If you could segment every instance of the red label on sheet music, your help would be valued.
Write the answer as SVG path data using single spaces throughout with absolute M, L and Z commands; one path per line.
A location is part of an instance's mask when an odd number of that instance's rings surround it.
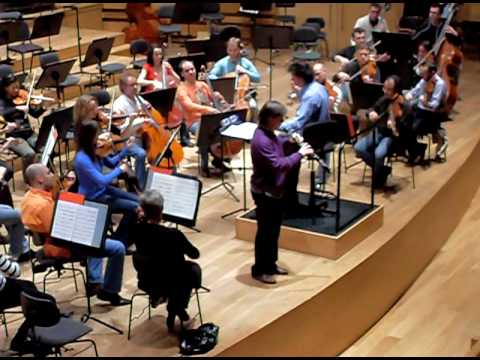
M 81 194 L 69 192 L 61 192 L 58 199 L 61 200 L 75 203 L 79 204 L 83 204 L 85 199 L 85 196 Z
M 159 173 L 170 175 L 174 174 L 173 173 L 173 169 L 167 169 L 155 167 L 151 166 L 149 169 L 154 172 Z

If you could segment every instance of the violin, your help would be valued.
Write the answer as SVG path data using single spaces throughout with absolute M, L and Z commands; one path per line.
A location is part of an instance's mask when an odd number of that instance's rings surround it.
M 324 85 L 327 91 L 329 97 L 329 101 L 330 107 L 332 112 L 338 112 L 338 107 L 340 104 L 342 95 L 341 92 L 336 90 L 333 83 L 327 79 L 323 85 Z
M 371 54 L 369 56 L 368 62 L 362 67 L 361 72 L 362 80 L 365 82 L 370 82 L 374 80 L 377 74 L 377 66 L 376 62 L 375 55 Z
M 403 111 L 405 100 L 403 96 L 399 94 L 398 93 L 396 97 L 394 100 L 389 106 L 389 117 L 387 121 L 387 126 L 392 132 L 394 136 L 398 137 L 399 135 L 397 128 L 397 124 L 396 122 L 403 117 L 404 113 Z

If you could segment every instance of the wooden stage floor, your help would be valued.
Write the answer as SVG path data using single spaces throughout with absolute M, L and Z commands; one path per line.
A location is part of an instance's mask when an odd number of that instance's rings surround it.
M 203 270 L 203 282 L 212 292 L 200 295 L 204 320 L 220 326 L 219 344 L 208 355 L 276 355 L 280 354 L 319 355 L 337 355 L 362 335 L 367 328 L 356 316 L 346 321 L 341 313 L 330 314 L 342 324 L 350 322 L 355 329 L 365 328 L 361 333 L 345 335 L 345 339 L 335 339 L 333 346 L 325 350 L 318 346 L 318 352 L 307 347 L 303 348 L 303 337 L 315 337 L 313 329 L 302 333 L 302 319 L 320 320 L 330 308 L 319 308 L 302 314 L 302 307 L 312 301 L 365 263 L 392 239 L 399 234 L 448 182 L 467 159 L 480 138 L 477 85 L 479 80 L 480 63 L 467 61 L 462 74 L 460 92 L 463 98 L 457 105 L 458 114 L 454 122 L 446 124 L 449 138 L 448 161 L 441 164 L 433 163 L 430 168 L 415 167 L 416 189 L 412 189 L 410 168 L 401 163 L 395 163 L 392 181 L 396 186 L 395 191 L 376 193 L 376 202 L 385 206 L 385 219 L 383 227 L 336 261 L 280 249 L 279 264 L 289 269 L 291 275 L 278 278 L 278 284 L 271 286 L 263 285 L 251 279 L 249 270 L 253 260 L 253 244 L 235 239 L 234 218 L 221 219 L 221 215 L 241 207 L 221 187 L 201 198 L 197 227 L 201 233 L 183 229 L 190 240 L 201 250 L 199 262 Z M 126 336 L 129 307 L 110 308 L 93 298 L 93 312 L 98 318 L 116 325 L 125 331 L 125 335 L 119 335 L 93 322 L 87 323 L 95 329 L 90 336 L 97 341 L 100 356 L 173 356 L 178 354 L 178 338 L 168 334 L 165 326 L 166 312 L 164 304 L 153 310 L 151 321 L 145 314 L 134 322 L 130 342 Z M 73 311 L 77 319 L 84 313 L 86 304 L 82 289 L 76 294 L 71 279 L 64 279 L 48 283 L 48 292 L 54 295 L 63 311 Z M 347 198 L 369 201 L 369 170 L 364 184 L 362 180 L 363 165 L 359 165 L 342 174 L 342 194 Z M 275 59 L 273 97 L 285 103 L 290 80 L 285 66 L 289 59 L 289 52 L 283 51 Z M 126 257 L 122 296 L 129 297 L 135 292 L 137 280 L 130 257 Z M 179 171 L 197 175 L 197 153 L 190 147 Z M 278 333 L 275 324 L 291 324 L 282 335 L 262 346 L 253 346 L 257 334 L 263 339 Z M 242 173 L 235 171 L 227 179 L 235 186 L 235 194 L 242 199 Z M 309 172 L 305 163 L 301 171 L 300 188 L 308 191 Z M 322 340 L 330 331 L 342 333 L 342 329 L 334 329 L 334 323 L 320 324 Z M 352 301 L 364 294 L 347 292 L 344 298 L 331 300 L 341 302 Z M 139 315 L 147 301 L 139 298 L 133 311 Z M 262 78 L 268 80 L 267 68 L 263 63 L 257 62 Z M 259 89 L 260 105 L 268 96 L 268 89 Z M 23 277 L 31 278 L 30 265 L 22 265 Z M 205 189 L 218 183 L 213 179 L 202 179 Z M 14 334 L 21 321 L 9 323 L 9 333 Z M 253 203 L 248 191 L 250 172 L 247 172 L 247 203 L 250 208 Z M 353 163 L 355 159 L 351 149 L 347 147 L 347 163 Z M 23 188 L 19 186 L 14 200 L 18 203 L 23 195 Z M 192 297 L 189 313 L 196 314 L 196 304 Z M 9 342 L 2 336 L 0 346 L 5 349 Z M 234 167 L 241 164 L 240 156 L 232 162 Z M 368 283 L 369 279 L 358 279 L 357 285 Z M 87 350 L 82 356 L 91 356 L 91 350 Z M 329 69 L 335 69 L 335 64 L 328 64 Z M 247 150 L 247 165 L 251 162 Z M 334 189 L 335 183 L 330 182 L 329 186 Z M 259 56 L 265 56 L 265 52 L 260 51 Z M 39 287 L 41 277 L 37 277 Z M 66 354 L 73 355 L 75 351 Z

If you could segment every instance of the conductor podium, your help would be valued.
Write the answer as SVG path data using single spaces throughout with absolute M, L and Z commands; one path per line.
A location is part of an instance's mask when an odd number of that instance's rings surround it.
M 307 160 L 311 168 L 310 177 L 310 188 L 308 192 L 298 191 L 298 205 L 293 211 L 289 206 L 283 220 L 279 240 L 279 247 L 304 253 L 325 257 L 331 259 L 338 259 L 357 244 L 380 228 L 383 224 L 383 207 L 375 205 L 373 191 L 369 201 L 341 198 L 341 165 L 344 146 L 347 141 L 352 140 L 351 133 L 351 127 L 345 114 L 331 114 L 334 121 L 322 123 L 314 123 L 304 129 L 303 133 L 305 141 L 311 144 L 318 156 Z M 328 193 L 317 194 L 314 189 L 314 175 L 313 164 L 315 159 L 319 159 L 337 150 L 336 194 Z M 236 218 L 236 238 L 254 242 L 257 228 L 255 207 Z

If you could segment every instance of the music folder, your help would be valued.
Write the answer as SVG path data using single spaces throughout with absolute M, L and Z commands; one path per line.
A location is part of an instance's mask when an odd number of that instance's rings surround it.
M 56 201 L 50 233 L 51 238 L 57 243 L 71 248 L 88 250 L 89 252 L 104 249 L 108 219 L 110 214 L 109 204 L 85 200 L 84 196 L 80 194 L 67 192 L 61 192 Z

